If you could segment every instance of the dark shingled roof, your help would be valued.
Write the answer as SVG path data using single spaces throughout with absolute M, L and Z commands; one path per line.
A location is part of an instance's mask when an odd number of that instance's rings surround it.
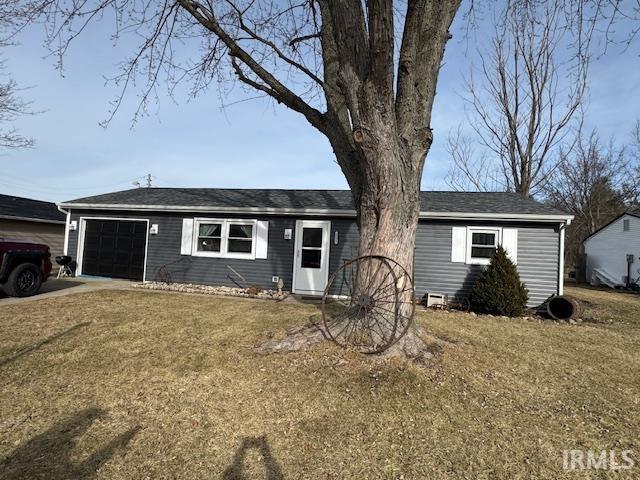
M 220 208 L 273 208 L 354 210 L 350 190 L 296 190 L 274 189 L 226 189 L 204 188 L 138 188 L 129 190 L 82 198 L 61 203 L 66 206 L 77 204 L 141 206 L 186 206 Z M 566 213 L 515 193 L 499 192 L 471 192 L 427 191 L 422 193 L 422 212 L 454 213 L 522 214 L 545 215 L 567 215 Z
M 5 216 L 47 221 L 64 222 L 66 219 L 65 215 L 58 210 L 55 203 L 7 195 L 0 194 L 0 218 Z

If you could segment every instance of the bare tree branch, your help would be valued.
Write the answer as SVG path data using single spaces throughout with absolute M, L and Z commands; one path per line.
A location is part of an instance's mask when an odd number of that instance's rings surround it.
M 571 144 L 572 126 L 580 120 L 578 114 L 586 91 L 589 57 L 584 51 L 584 43 L 567 55 L 566 50 L 569 40 L 564 22 L 565 11 L 560 3 L 551 2 L 540 5 L 526 4 L 508 9 L 505 21 L 496 28 L 490 52 L 480 52 L 480 82 L 472 74 L 467 81 L 469 121 L 481 144 L 500 160 L 499 167 L 505 179 L 505 186 L 524 195 L 534 194 L 539 191 L 557 166 L 556 161 L 558 148 Z
M 34 139 L 23 136 L 12 124 L 15 120 L 24 115 L 32 114 L 30 103 L 25 101 L 19 97 L 20 90 L 16 82 L 12 79 L 8 79 L 4 82 L 0 82 L 0 147 L 7 149 L 15 149 L 32 147 L 34 144 Z M 4 64 L 0 61 L 0 74 L 4 69 Z

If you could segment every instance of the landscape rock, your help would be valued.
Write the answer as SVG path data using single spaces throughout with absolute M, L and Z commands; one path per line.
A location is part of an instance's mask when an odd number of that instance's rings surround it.
M 262 290 L 258 291 L 254 286 L 247 289 L 237 287 L 217 286 L 194 284 L 164 283 L 159 282 L 134 283 L 133 287 L 142 289 L 177 292 L 240 297 L 279 300 L 285 299 L 289 292 L 280 292 L 276 290 Z

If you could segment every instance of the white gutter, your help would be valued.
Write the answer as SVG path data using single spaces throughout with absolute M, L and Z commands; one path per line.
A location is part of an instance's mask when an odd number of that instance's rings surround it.
M 66 211 L 63 209 L 58 205 L 56 205 L 58 210 L 62 213 L 66 215 L 64 240 L 63 253 L 64 255 L 68 255 L 68 245 L 69 235 L 70 217 L 71 213 L 70 210 Z
M 172 212 L 197 212 L 220 213 L 277 215 L 320 216 L 343 217 L 352 218 L 356 216 L 355 210 L 333 209 L 262 207 L 220 207 L 198 206 L 168 205 L 139 205 L 117 204 L 63 203 L 58 206 L 79 209 L 149 211 Z M 529 221 L 550 222 L 554 223 L 563 222 L 569 223 L 573 219 L 572 215 L 521 214 L 470 213 L 462 212 L 426 212 L 420 212 L 420 219 L 450 219 L 463 220 L 476 219 L 480 220 Z
M 552 222 L 556 223 L 559 221 L 569 223 L 574 217 L 570 215 L 540 214 L 524 214 L 510 213 L 506 214 L 492 213 L 480 213 L 458 212 L 420 212 L 420 218 L 439 219 L 477 219 L 481 220 L 488 219 L 497 219 L 506 221 L 511 220 L 516 220 L 520 221 L 524 220 L 533 221 Z

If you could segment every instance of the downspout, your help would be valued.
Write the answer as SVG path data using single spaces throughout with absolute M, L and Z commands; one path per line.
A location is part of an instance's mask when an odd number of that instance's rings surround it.
M 57 209 L 62 213 L 66 215 L 65 230 L 64 242 L 63 251 L 64 255 L 68 255 L 68 245 L 69 235 L 70 219 L 71 211 L 69 210 L 67 211 L 63 209 L 58 205 L 56 205 Z
M 567 226 L 571 223 L 570 218 L 564 222 L 560 224 L 559 231 L 560 235 L 559 240 L 559 257 L 558 280 L 558 295 L 564 295 L 564 286 L 565 250 L 565 231 Z

